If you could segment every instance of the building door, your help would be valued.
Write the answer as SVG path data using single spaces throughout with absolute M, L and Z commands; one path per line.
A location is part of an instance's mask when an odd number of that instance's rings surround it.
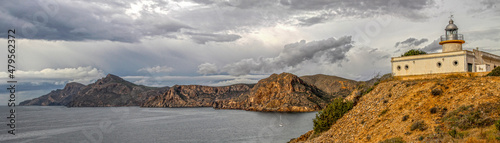
M 472 66 L 474 66 L 470 63 L 466 64 L 468 65 L 468 72 L 472 72 Z

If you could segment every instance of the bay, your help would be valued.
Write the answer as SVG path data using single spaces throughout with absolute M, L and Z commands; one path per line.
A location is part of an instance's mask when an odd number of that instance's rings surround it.
M 16 136 L 6 133 L 10 129 L 7 125 L 10 107 L 2 106 L 0 110 L 2 127 L 0 129 L 0 142 L 107 142 L 178 142 L 182 143 L 195 142 L 270 142 L 286 142 L 312 129 L 312 120 L 317 112 L 301 113 L 258 112 L 239 110 L 218 110 L 211 108 L 151 108 L 129 107 L 88 107 L 70 108 L 59 106 L 16 106 Z

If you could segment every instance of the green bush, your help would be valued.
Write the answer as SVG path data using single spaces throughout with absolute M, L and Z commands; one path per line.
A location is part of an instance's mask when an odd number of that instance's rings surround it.
M 381 112 L 379 115 L 379 117 L 387 113 L 388 111 L 388 109 L 386 109 L 382 111 Z
M 459 132 L 455 129 L 453 129 L 449 131 L 448 130 L 448 134 L 454 138 L 464 138 L 465 134 L 461 132 Z
M 434 107 L 430 109 L 430 113 L 433 114 L 437 113 L 438 109 L 437 107 Z
M 408 56 L 417 55 L 428 54 L 426 52 L 421 50 L 416 49 L 412 49 L 406 52 L 402 55 L 401 56 L 401 57 Z
M 431 90 L 431 94 L 435 96 L 441 95 L 442 94 L 442 90 L 439 88 L 435 88 Z
M 461 129 L 462 130 L 466 130 L 472 128 L 489 126 L 493 124 L 494 124 L 495 121 L 493 119 L 486 116 L 482 116 L 481 112 L 483 112 L 478 109 L 475 109 L 471 106 L 460 106 L 459 108 L 449 113 L 441 119 L 444 121 L 444 122 L 452 127 L 457 127 Z
M 499 66 L 495 68 L 491 71 L 491 72 L 486 75 L 487 76 L 500 76 L 500 66 Z
M 453 130 L 448 131 L 448 134 L 454 138 L 458 137 L 457 136 L 457 131 L 455 129 L 451 129 Z
M 402 121 L 406 121 L 409 117 L 409 115 L 405 115 L 404 117 L 403 115 Z
M 498 120 L 495 124 L 495 125 L 498 131 L 499 130 L 500 132 L 500 120 Z
M 427 129 L 427 126 L 424 121 L 418 121 L 414 123 L 411 125 L 411 131 L 417 130 L 417 129 L 421 131 L 423 131 Z
M 353 103 L 349 101 L 345 102 L 341 98 L 337 98 L 324 109 L 318 112 L 315 119 L 313 119 L 315 133 L 320 133 L 327 130 L 339 119 L 346 113 L 353 108 Z

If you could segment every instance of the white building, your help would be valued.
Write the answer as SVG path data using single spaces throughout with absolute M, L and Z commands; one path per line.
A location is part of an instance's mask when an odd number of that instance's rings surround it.
M 441 42 L 438 44 L 442 45 L 442 53 L 433 53 L 429 54 L 398 57 L 391 57 L 392 70 L 393 76 L 421 75 L 425 74 L 448 73 L 473 72 L 488 72 L 500 65 L 500 56 L 480 51 L 477 48 L 472 51 L 462 50 L 462 44 L 465 42 L 462 34 L 458 34 L 458 28 L 450 18 L 449 24 L 445 27 L 446 34 L 441 36 Z

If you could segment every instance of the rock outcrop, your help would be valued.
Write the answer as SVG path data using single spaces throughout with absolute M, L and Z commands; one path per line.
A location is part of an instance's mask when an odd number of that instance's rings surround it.
M 215 101 L 214 108 L 229 109 L 239 109 L 257 111 L 266 111 L 289 112 L 307 112 L 319 110 L 326 106 L 333 97 L 320 90 L 315 86 L 308 84 L 298 77 L 289 73 L 283 73 L 281 74 L 274 74 L 267 78 L 260 80 L 249 92 L 241 94 L 239 97 L 227 99 L 219 99 Z

